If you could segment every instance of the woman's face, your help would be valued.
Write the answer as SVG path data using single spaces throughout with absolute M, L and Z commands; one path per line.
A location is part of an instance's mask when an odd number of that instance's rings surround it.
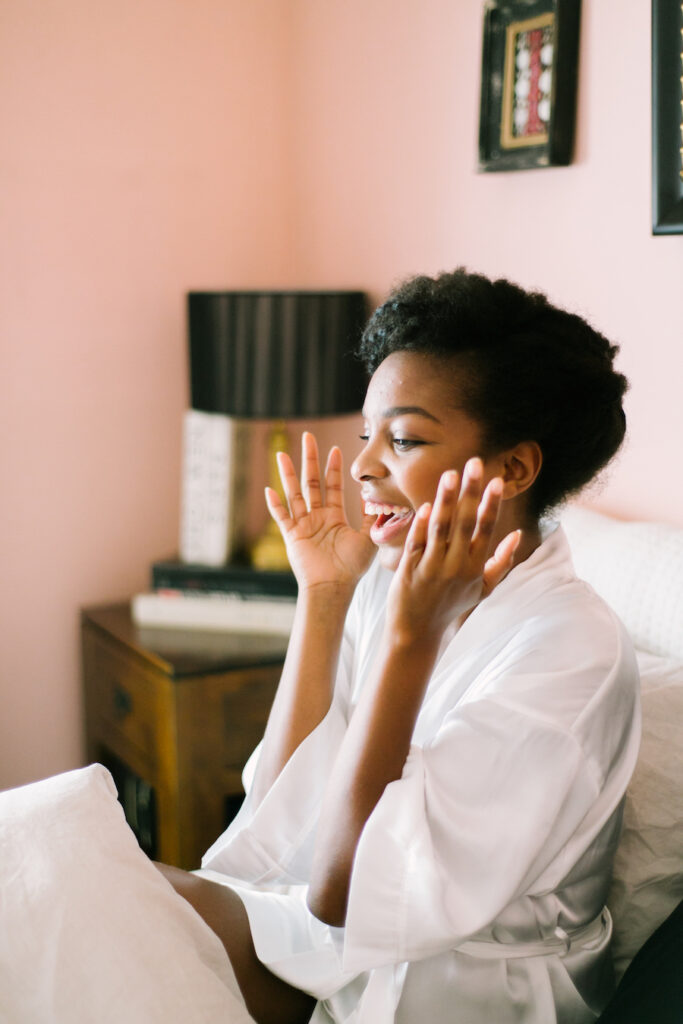
M 352 465 L 351 474 L 360 485 L 366 512 L 378 516 L 370 534 L 378 547 L 381 565 L 394 571 L 398 565 L 406 537 L 415 513 L 424 502 L 433 502 L 440 477 L 448 469 L 462 470 L 468 458 L 482 454 L 480 425 L 455 406 L 457 391 L 453 383 L 453 366 L 449 361 L 414 352 L 396 352 L 387 357 L 379 366 L 370 381 L 363 410 L 365 446 Z M 492 460 L 484 463 L 484 480 L 488 482 L 500 469 Z

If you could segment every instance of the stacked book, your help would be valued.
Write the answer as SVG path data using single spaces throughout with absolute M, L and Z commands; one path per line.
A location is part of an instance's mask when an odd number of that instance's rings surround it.
M 143 627 L 270 633 L 288 635 L 292 625 L 297 592 L 296 580 L 292 573 L 259 570 L 239 565 L 208 566 L 169 559 L 153 563 L 151 569 L 151 591 L 133 596 L 131 603 L 132 616 L 137 625 Z

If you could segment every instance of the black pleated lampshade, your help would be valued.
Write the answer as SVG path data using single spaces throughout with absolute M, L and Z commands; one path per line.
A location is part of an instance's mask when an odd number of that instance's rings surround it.
M 309 418 L 353 412 L 361 409 L 367 384 L 366 372 L 354 354 L 366 320 L 367 306 L 365 293 L 354 291 L 220 291 L 188 294 L 191 406 L 196 409 L 241 418 Z

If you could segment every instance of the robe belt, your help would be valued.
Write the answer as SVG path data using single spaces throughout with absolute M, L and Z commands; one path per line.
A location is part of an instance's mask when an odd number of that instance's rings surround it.
M 587 924 L 567 931 L 558 926 L 552 935 L 545 939 L 523 942 L 503 942 L 495 939 L 469 940 L 454 948 L 456 952 L 483 959 L 508 959 L 539 956 L 558 955 L 562 957 L 582 949 L 600 946 L 610 938 L 612 933 L 612 918 L 606 906 L 595 919 Z

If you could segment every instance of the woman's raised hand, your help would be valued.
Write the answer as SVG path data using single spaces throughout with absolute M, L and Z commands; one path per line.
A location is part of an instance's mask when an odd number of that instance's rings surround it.
M 501 478 L 493 478 L 484 489 L 483 468 L 480 458 L 469 459 L 461 476 L 451 469 L 441 476 L 434 503 L 422 505 L 416 513 L 389 594 L 389 624 L 398 636 L 409 640 L 423 637 L 440 638 L 446 627 L 471 610 L 499 584 L 511 568 L 521 535 L 519 529 L 510 533 L 491 551 L 502 498 L 503 482 Z
M 317 444 L 313 434 L 306 432 L 302 435 L 302 469 L 300 482 L 291 459 L 286 453 L 278 453 L 278 468 L 288 508 L 282 503 L 277 491 L 266 487 L 266 501 L 270 513 L 278 525 L 286 545 L 288 557 L 300 589 L 332 584 L 354 587 L 369 566 L 376 550 L 369 536 L 373 518 L 365 515 L 361 530 L 352 529 L 346 518 L 343 499 L 342 453 L 336 445 L 329 452 L 322 485 Z

